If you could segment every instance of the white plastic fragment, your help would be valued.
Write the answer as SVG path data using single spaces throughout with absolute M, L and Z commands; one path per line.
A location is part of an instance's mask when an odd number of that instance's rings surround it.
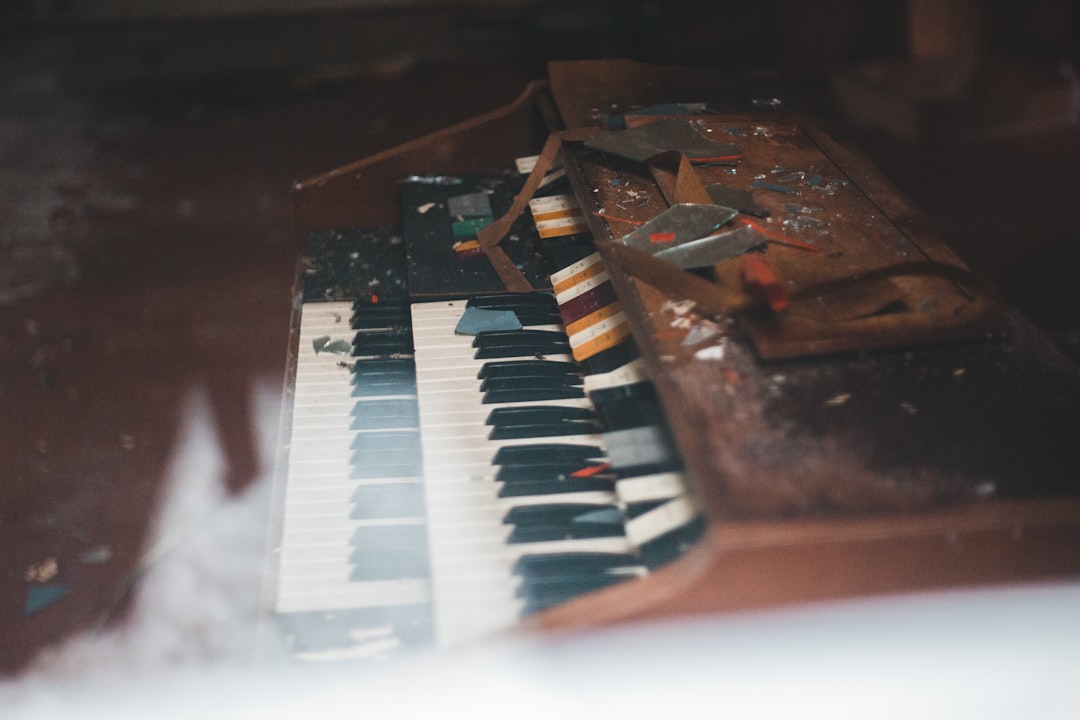
M 691 311 L 697 305 L 694 300 L 687 299 L 678 301 L 672 300 L 666 300 L 661 306 L 661 312 L 672 312 L 679 316 L 684 315 Z
M 695 358 L 702 360 L 723 360 L 725 351 L 725 346 L 722 344 L 718 344 L 698 350 L 695 354 Z

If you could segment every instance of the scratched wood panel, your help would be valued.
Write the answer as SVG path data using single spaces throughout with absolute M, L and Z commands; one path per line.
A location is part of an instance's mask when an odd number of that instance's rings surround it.
M 790 115 L 783 120 L 756 118 L 744 115 L 686 117 L 705 136 L 741 145 L 743 153 L 736 164 L 697 167 L 702 183 L 753 192 L 756 203 L 770 212 L 764 220 L 744 218 L 760 231 L 764 256 L 793 298 L 791 306 L 785 313 L 758 312 L 740 318 L 760 355 L 769 359 L 976 338 L 1004 333 L 1003 309 L 988 285 L 969 273 L 965 265 L 932 234 L 904 226 L 879 205 L 880 198 L 891 200 L 890 191 L 867 182 L 871 169 L 846 156 L 842 166 L 819 145 L 823 137 Z M 643 167 L 596 153 L 587 153 L 581 166 L 595 203 L 594 212 L 605 215 L 607 238 L 620 238 L 667 208 L 659 187 Z M 739 283 L 739 260 L 728 261 L 727 282 Z
M 1080 454 L 1069 437 L 1080 436 L 1080 381 L 1074 368 L 1020 318 L 1005 309 L 974 279 L 965 287 L 949 277 L 887 277 L 864 293 L 846 294 L 844 304 L 809 297 L 800 302 L 815 305 L 813 315 L 795 303 L 787 313 L 714 320 L 724 332 L 702 342 L 689 343 L 708 318 L 681 314 L 679 287 L 655 287 L 622 272 L 610 252 L 616 284 L 703 507 L 716 519 L 747 521 L 917 515 L 946 508 L 991 505 L 1000 500 L 1076 497 Z M 957 277 L 967 280 L 966 270 L 950 249 L 928 232 L 913 208 L 880 177 L 796 117 L 739 115 L 700 117 L 702 130 L 744 146 L 738 165 L 700 168 L 702 179 L 754 190 L 756 200 L 772 213 L 763 228 L 821 249 L 817 253 L 769 242 L 765 255 L 795 296 L 824 283 L 914 260 L 959 268 Z M 599 238 L 615 240 L 668 207 L 646 167 L 574 146 L 567 153 L 574 183 Z M 876 315 L 874 311 L 891 303 L 899 310 Z M 803 216 L 821 223 L 783 222 Z M 779 350 L 762 352 L 769 342 Z

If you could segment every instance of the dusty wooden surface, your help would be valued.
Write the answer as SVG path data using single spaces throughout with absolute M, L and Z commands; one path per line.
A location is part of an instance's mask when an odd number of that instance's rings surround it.
M 318 21 L 186 27 L 124 27 L 72 32 L 5 34 L 0 49 L 0 131 L 9 151 L 0 173 L 6 191 L 0 205 L 5 258 L 0 274 L 0 632 L 0 673 L 24 668 L 43 649 L 100 626 L 123 629 L 154 519 L 162 511 L 164 474 L 178 436 L 182 405 L 196 387 L 212 396 L 218 417 L 210 431 L 231 461 L 224 481 L 239 493 L 252 475 L 250 388 L 282 380 L 295 249 L 290 198 L 292 183 L 507 103 L 542 72 L 471 55 L 472 62 L 427 62 L 426 34 L 382 37 L 377 43 L 327 43 L 327 33 L 371 32 L 363 17 L 343 26 L 333 17 Z M 1075 130 L 964 146 L 928 144 L 912 148 L 879 136 L 858 136 L 875 160 L 922 208 L 969 264 L 999 280 L 1011 297 L 1066 344 L 1075 334 L 1076 253 L 1072 175 L 1080 149 Z M 25 614 L 28 568 L 54 556 L 69 594 L 33 617 Z M 718 50 L 711 26 L 676 22 L 667 29 L 683 58 L 712 59 Z M 103 564 L 79 563 L 80 554 L 100 546 L 111 547 L 112 559 Z M 851 391 L 823 371 L 815 386 L 821 394 Z M 811 421 L 801 431 L 812 434 L 820 395 L 797 402 Z M 1030 392 L 1018 375 L 1006 385 L 1019 404 Z M 760 376 L 755 395 L 771 398 L 770 374 Z M 791 462 L 800 462 L 797 448 L 787 445 Z M 784 373 L 815 373 L 796 364 Z M 734 372 L 749 358 L 732 356 Z

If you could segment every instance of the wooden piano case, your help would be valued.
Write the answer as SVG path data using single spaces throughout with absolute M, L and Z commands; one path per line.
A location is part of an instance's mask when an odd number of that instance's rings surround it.
M 756 608 L 800 601 L 1077 576 L 1080 566 L 1080 374 L 1046 340 L 967 272 L 960 260 L 928 230 L 906 200 L 866 162 L 841 147 L 800 117 L 756 100 L 756 82 L 701 72 L 606 61 L 554 63 L 549 83 L 533 83 L 517 101 L 502 109 L 296 184 L 297 237 L 302 243 L 312 229 L 393 224 L 399 211 L 396 180 L 409 175 L 446 175 L 512 167 L 514 158 L 537 153 L 552 130 L 601 124 L 603 117 L 660 102 L 706 102 L 720 111 L 700 118 L 699 129 L 743 145 L 737 164 L 696 168 L 702 180 L 751 188 L 770 219 L 754 221 L 771 233 L 817 245 L 817 252 L 770 243 L 766 255 L 797 301 L 786 314 L 755 310 L 727 320 L 681 305 L 693 284 L 716 282 L 698 273 L 683 285 L 622 267 L 614 242 L 667 206 L 662 188 L 643 166 L 611 159 L 577 143 L 563 144 L 562 159 L 600 247 L 660 397 L 708 528 L 702 541 L 679 559 L 646 578 L 589 595 L 532 618 L 531 627 L 574 628 L 682 614 Z M 905 312 L 855 310 L 813 290 L 869 271 L 915 260 L 953 268 L 945 277 L 890 277 L 887 291 L 901 295 Z M 709 321 L 726 330 L 710 353 L 686 340 L 692 326 Z M 817 217 L 809 229 L 789 220 Z M 816 173 L 831 192 L 808 182 Z

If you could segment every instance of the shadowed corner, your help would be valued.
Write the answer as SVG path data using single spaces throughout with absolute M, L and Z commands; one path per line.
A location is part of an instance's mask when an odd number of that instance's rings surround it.
M 156 678 L 229 666 L 247 666 L 252 660 L 260 619 L 260 596 L 270 484 L 267 474 L 252 470 L 244 487 L 233 487 L 228 455 L 220 450 L 214 420 L 216 407 L 208 392 L 197 388 L 180 404 L 177 440 L 162 479 L 162 493 L 144 554 L 127 579 L 130 602 L 122 621 L 77 635 L 41 653 L 35 662 L 7 690 L 30 693 L 36 688 L 63 692 L 63 688 L 95 689 L 122 687 L 143 678 Z M 271 467 L 281 395 L 267 383 L 253 391 L 250 406 L 258 421 L 250 430 L 253 467 Z
M 245 371 L 227 372 L 206 375 L 206 383 L 213 420 L 224 464 L 221 474 L 224 487 L 231 496 L 237 497 L 243 495 L 268 467 L 265 458 L 260 457 L 258 447 L 259 440 L 257 423 L 261 420 L 253 414 L 251 379 Z

